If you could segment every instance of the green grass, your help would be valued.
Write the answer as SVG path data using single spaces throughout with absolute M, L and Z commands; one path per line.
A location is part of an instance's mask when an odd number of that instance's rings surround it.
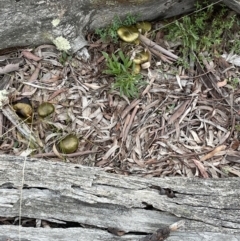
M 165 28 L 166 36 L 167 40 L 172 41 L 180 41 L 182 46 L 178 49 L 182 55 L 182 61 L 189 60 L 194 60 L 198 53 L 205 51 L 213 53 L 217 51 L 219 52 L 223 52 L 223 50 L 229 50 L 234 49 L 239 51 L 240 41 L 234 41 L 234 43 L 231 43 L 227 40 L 233 38 L 232 32 L 237 23 L 237 15 L 230 15 L 229 9 L 222 5 L 218 6 L 214 6 L 207 1 L 203 1 L 201 5 L 197 2 L 196 7 L 197 9 L 195 13 L 185 16 L 175 21 L 171 24 L 167 24 L 167 27 Z M 200 11 L 203 7 L 205 9 Z
M 106 67 L 107 67 L 104 73 L 114 76 L 115 81 L 112 86 L 112 89 L 115 89 L 120 91 L 120 95 L 122 96 L 124 95 L 129 98 L 135 98 L 139 96 L 139 90 L 141 87 L 146 85 L 146 84 L 142 79 L 142 75 L 140 74 L 134 74 L 134 64 L 130 58 L 124 55 L 122 51 L 118 51 L 117 54 L 113 54 L 110 56 L 105 52 L 103 52 L 103 54 L 106 59 Z

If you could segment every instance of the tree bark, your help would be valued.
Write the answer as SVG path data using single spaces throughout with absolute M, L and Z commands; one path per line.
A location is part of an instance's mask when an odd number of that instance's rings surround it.
M 172 232 L 166 241 L 187 240 L 240 240 L 240 205 L 239 201 L 240 193 L 240 178 L 218 179 L 157 178 L 128 177 L 107 173 L 98 168 L 92 168 L 74 164 L 36 159 L 26 159 L 19 157 L 0 155 L 0 217 L 19 217 L 20 200 L 21 198 L 21 217 L 45 220 L 53 222 L 67 222 L 80 223 L 81 227 L 64 229 L 60 228 L 20 228 L 21 240 L 58 240 L 62 241 L 73 240 L 99 241 L 104 240 L 138 240 L 147 234 L 155 232 L 159 228 L 168 226 L 180 220 L 185 220 L 185 225 L 176 232 Z M 0 225 L 0 240 L 18 240 L 19 232 L 19 226 L 7 225 Z M 121 237 L 112 234 L 108 230 L 113 228 L 123 232 Z M 24 182 L 23 189 L 20 188 L 24 172 Z

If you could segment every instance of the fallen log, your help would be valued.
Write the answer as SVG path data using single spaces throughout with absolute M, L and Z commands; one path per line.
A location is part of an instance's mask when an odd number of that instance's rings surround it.
M 240 205 L 239 201 L 240 193 L 240 178 L 217 179 L 162 178 L 145 178 L 124 176 L 107 173 L 98 168 L 94 168 L 68 163 L 37 159 L 0 155 L 0 217 L 15 218 L 21 214 L 21 218 L 27 218 L 47 221 L 51 223 L 71 223 L 74 227 L 64 228 L 22 227 L 11 225 L 0 225 L 0 240 L 19 240 L 19 234 L 22 241 L 29 240 L 58 240 L 62 241 L 69 240 L 81 240 L 92 241 L 109 240 L 113 241 L 124 240 L 138 240 L 149 234 L 154 233 L 157 229 L 165 227 L 182 220 L 186 223 L 180 229 L 170 234 L 166 241 L 187 240 L 201 241 L 206 240 L 240 240 Z M 23 175 L 24 177 L 24 184 L 22 189 Z
M 127 1 L 105 0 L 74 0 L 70 1 L 64 0 L 40 1 L 18 0 L 14 1 L 2 0 L 0 2 L 0 33 L 1 37 L 0 46 L 0 55 L 4 54 L 10 51 L 15 51 L 20 48 L 37 46 L 43 44 L 55 42 L 59 37 L 63 37 L 71 47 L 71 52 L 76 52 L 87 44 L 85 37 L 88 31 L 109 25 L 115 16 L 123 18 L 128 14 L 139 15 L 140 20 L 152 20 L 158 18 L 166 18 L 187 13 L 195 9 L 196 0 L 187 0 L 183 1 L 179 0 L 135 0 Z M 240 3 L 235 0 L 216 0 L 212 2 L 223 2 L 229 7 L 240 14 Z
M 164 18 L 178 15 L 186 13 L 194 9 L 194 4 L 197 0 L 185 0 L 184 2 L 177 0 L 171 0 L 170 2 L 166 0 L 146 0 L 142 1 L 136 0 L 127 1 L 105 0 L 74 0 L 70 1 L 66 0 L 39 1 L 19 0 L 14 1 L 4 0 L 0 0 L 0 33 L 1 37 L 0 46 L 0 54 L 4 54 L 9 51 L 15 50 L 26 46 L 31 47 L 43 44 L 61 42 L 65 39 L 65 45 L 69 44 L 73 53 L 79 50 L 88 44 L 85 37 L 89 30 L 94 30 L 108 25 L 113 21 L 114 17 L 125 18 L 127 14 L 131 14 L 132 16 L 139 15 L 139 20 L 152 20 L 158 18 Z

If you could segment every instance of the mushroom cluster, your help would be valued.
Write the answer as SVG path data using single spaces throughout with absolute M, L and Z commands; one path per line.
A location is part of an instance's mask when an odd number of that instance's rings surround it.
M 139 37 L 141 33 L 144 34 L 145 34 L 151 30 L 151 23 L 144 21 L 143 22 L 139 22 L 135 24 L 137 25 L 125 26 L 123 26 L 118 29 L 117 32 L 120 39 L 127 43 L 139 44 Z M 150 55 L 149 51 L 145 49 L 138 53 L 137 53 L 133 59 L 134 65 L 135 63 L 134 73 L 137 74 L 139 73 L 141 69 L 141 65 L 149 61 L 150 59 Z
M 15 110 L 19 117 L 20 117 L 24 120 L 32 119 L 33 114 L 33 110 L 31 102 L 28 97 L 21 98 L 23 99 L 18 100 L 12 104 L 13 109 Z M 38 112 L 39 117 L 44 118 L 48 116 L 54 112 L 55 110 L 54 105 L 50 103 L 46 102 L 43 102 L 43 103 L 39 105 L 37 112 Z
M 24 121 L 26 120 L 30 122 L 32 121 L 33 115 L 33 110 L 31 102 L 27 97 L 25 97 L 13 103 L 12 106 L 20 118 L 21 117 Z M 58 147 L 61 152 L 65 154 L 69 154 L 74 152 L 78 149 L 79 141 L 76 135 L 72 134 L 70 134 L 66 136 L 58 143 Z M 41 119 L 46 117 L 52 114 L 55 110 L 55 109 L 54 105 L 48 102 L 43 102 L 43 103 L 39 105 L 37 111 L 38 115 Z

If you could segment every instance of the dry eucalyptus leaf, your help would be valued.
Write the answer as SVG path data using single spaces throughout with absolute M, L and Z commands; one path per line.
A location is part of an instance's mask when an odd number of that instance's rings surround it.
M 22 50 L 22 55 L 27 58 L 31 60 L 37 61 L 36 62 L 41 60 L 41 58 L 28 51 L 24 50 L 23 52 Z
M 19 63 L 15 63 L 17 64 L 7 64 L 6 66 L 2 67 L 0 67 L 0 74 L 4 74 L 19 70 Z
M 204 167 L 204 166 L 200 161 L 193 159 L 193 161 L 201 173 L 204 178 L 209 178 L 208 173 L 207 173 L 205 168 Z
M 200 161 L 206 161 L 208 159 L 212 158 L 213 156 L 221 151 L 225 150 L 226 149 L 226 145 L 222 145 L 217 147 L 214 149 L 214 150 L 201 158 Z

